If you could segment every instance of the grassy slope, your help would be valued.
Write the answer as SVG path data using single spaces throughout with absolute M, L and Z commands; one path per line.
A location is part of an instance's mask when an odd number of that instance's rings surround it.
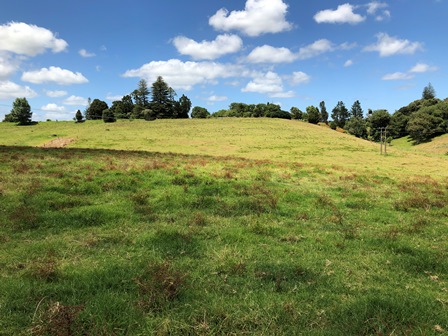
M 38 146 L 53 139 L 52 135 L 76 139 L 67 147 L 74 148 L 93 148 L 150 151 L 155 152 L 167 152 L 187 154 L 203 154 L 215 156 L 233 156 L 256 159 L 268 159 L 277 161 L 298 162 L 327 166 L 334 165 L 350 169 L 379 173 L 403 174 L 407 175 L 422 174 L 435 177 L 448 176 L 448 170 L 444 168 L 447 160 L 441 156 L 429 156 L 424 153 L 404 151 L 393 147 L 389 148 L 389 157 L 379 156 L 379 146 L 375 144 L 333 131 L 327 128 L 300 122 L 275 119 L 232 119 L 184 120 L 158 120 L 154 122 L 147 122 L 139 120 L 131 122 L 125 121 L 112 124 L 105 124 L 101 121 L 78 124 L 71 122 L 45 122 L 32 127 L 19 127 L 4 123 L 0 123 L 0 145 L 15 145 Z
M 433 155 L 448 155 L 448 134 L 444 134 L 446 135 L 439 136 L 426 143 L 424 143 L 417 145 L 413 145 L 411 140 L 409 137 L 405 137 L 397 139 L 392 142 L 393 146 L 401 149 Z
M 445 170 L 436 164 L 446 164 L 446 158 L 403 152 L 393 149 L 390 156 L 381 159 L 372 144 L 306 124 L 277 120 L 176 121 L 138 122 L 109 125 L 102 124 L 44 123 L 33 129 L 2 126 L 0 143 L 38 145 L 52 139 L 51 134 L 78 138 L 72 146 L 113 147 L 126 146 L 165 153 L 92 149 L 51 149 L 0 147 L 0 334 L 62 334 L 129 335 L 242 334 L 369 335 L 373 334 L 422 335 L 438 334 L 448 329 L 447 290 L 448 181 Z M 405 174 L 397 173 L 401 164 L 419 158 L 420 168 L 428 161 L 437 173 L 430 177 L 414 166 L 401 166 Z M 209 155 L 182 155 L 166 153 L 172 151 Z M 229 154 L 248 158 L 225 157 Z

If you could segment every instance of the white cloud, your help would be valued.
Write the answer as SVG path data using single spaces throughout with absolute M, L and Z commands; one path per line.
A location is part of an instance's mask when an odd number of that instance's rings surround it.
M 121 101 L 123 97 L 123 95 L 114 95 L 108 94 L 106 97 L 106 99 L 113 102 L 114 101 Z
M 353 61 L 352 60 L 348 60 L 344 63 L 344 67 L 349 67 L 353 65 Z
M 56 67 L 52 66 L 49 68 L 43 68 L 39 70 L 34 71 L 24 72 L 22 76 L 22 80 L 36 84 L 40 84 L 50 82 L 54 82 L 61 85 L 80 84 L 86 83 L 89 81 L 81 73 L 77 72 L 75 73 L 69 70 L 63 69 Z
M 64 106 L 65 105 L 76 106 L 86 106 L 88 103 L 86 98 L 81 97 L 72 95 L 63 101 Z
M 437 67 L 422 63 L 419 63 L 417 64 L 409 70 L 412 73 L 424 73 L 432 71 L 437 71 L 438 69 Z
M 388 4 L 383 2 L 374 1 L 367 4 L 367 13 L 370 15 L 375 16 L 375 20 L 378 21 L 383 21 L 390 18 L 391 14 L 389 10 L 383 9 L 388 7 Z
M 423 49 L 423 45 L 419 42 L 412 42 L 408 40 L 399 39 L 395 37 L 392 37 L 385 33 L 380 33 L 376 35 L 377 39 L 377 43 L 368 46 L 364 48 L 364 51 L 378 51 L 381 57 L 385 57 L 394 55 L 399 54 L 413 54 L 418 51 Z
M 16 61 L 12 60 L 10 56 L 9 55 L 5 53 L 5 54 L 0 53 L 0 80 L 6 80 L 11 75 L 18 69 L 18 64 Z
M 299 60 L 303 60 L 311 58 L 327 52 L 333 51 L 334 50 L 334 46 L 333 45 L 329 40 L 325 39 L 320 39 L 309 45 L 304 47 L 300 48 L 298 55 Z
M 49 97 L 55 98 L 62 97 L 66 95 L 67 95 L 67 91 L 57 90 L 54 91 L 50 90 L 45 90 L 46 95 Z
M 63 112 L 65 111 L 65 107 L 63 106 L 57 106 L 59 105 L 52 103 L 50 103 L 46 105 L 41 107 L 41 110 L 49 112 Z
M 409 80 L 415 77 L 414 76 L 414 75 L 408 73 L 396 72 L 395 73 L 387 74 L 382 77 L 382 80 Z
M 13 82 L 9 81 L 0 81 L 0 99 L 9 99 L 19 97 L 23 97 L 32 98 L 37 96 L 37 93 L 29 87 L 27 86 L 21 86 Z
M 286 48 L 276 48 L 268 45 L 264 45 L 260 47 L 256 47 L 247 57 L 247 60 L 252 63 L 286 63 L 293 62 L 298 56 Z
M 211 95 L 213 96 L 209 96 L 206 100 L 210 102 L 219 102 L 228 100 L 228 97 L 227 96 L 223 96 Z
M 20 22 L 11 22 L 4 25 L 0 25 L 0 51 L 6 51 L 21 55 L 32 56 L 43 53 L 48 49 L 55 53 L 63 51 L 67 48 L 68 45 L 66 41 L 57 38 L 54 33 L 44 28 Z
M 271 71 L 265 73 L 261 73 L 254 77 L 254 79 L 247 84 L 242 90 L 242 92 L 253 92 L 257 93 L 266 94 L 271 97 L 278 98 L 287 98 L 295 96 L 293 91 L 284 92 L 283 81 L 279 75 Z
M 214 41 L 206 41 L 198 42 L 183 36 L 174 37 L 173 43 L 177 50 L 183 55 L 188 55 L 197 60 L 214 60 L 226 54 L 238 52 L 242 48 L 243 42 L 239 36 L 235 35 L 224 34 L 222 35 L 218 35 Z
M 307 74 L 303 72 L 299 71 L 300 72 L 293 72 L 292 79 L 292 83 L 296 85 L 301 84 L 307 83 L 310 81 L 311 77 Z
M 247 75 L 247 70 L 243 67 L 236 65 L 224 64 L 212 62 L 183 62 L 177 59 L 171 59 L 167 61 L 153 61 L 142 66 L 140 68 L 126 71 L 123 75 L 125 77 L 135 77 L 144 78 L 149 82 L 153 82 L 158 76 L 162 76 L 167 83 L 174 89 L 192 90 L 193 86 L 198 84 L 213 83 L 218 79 L 223 78 L 238 77 Z
M 209 20 L 209 24 L 217 30 L 228 31 L 233 30 L 237 30 L 249 36 L 258 36 L 267 33 L 277 33 L 292 29 L 292 24 L 287 21 L 285 17 L 287 13 L 288 5 L 281 0 L 246 0 L 245 10 L 230 12 L 223 8 L 217 11 Z
M 357 24 L 361 22 L 365 21 L 366 18 L 360 15 L 353 12 L 355 8 L 352 4 L 347 3 L 339 6 L 336 10 L 326 9 L 328 10 L 323 10 L 314 15 L 314 20 L 318 23 L 342 23 Z
M 86 58 L 93 57 L 97 56 L 93 53 L 89 52 L 85 49 L 81 49 L 80 51 L 79 49 L 79 53 L 82 57 Z

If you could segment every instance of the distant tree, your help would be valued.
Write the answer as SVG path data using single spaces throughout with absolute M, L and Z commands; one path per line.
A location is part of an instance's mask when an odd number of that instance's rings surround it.
M 431 99 L 432 99 L 436 98 L 436 94 L 435 90 L 430 82 L 424 89 L 422 93 L 422 99 L 426 100 Z
M 26 98 L 22 98 L 16 98 L 14 102 L 13 103 L 13 107 L 9 114 L 5 115 L 4 122 L 16 122 L 20 125 L 26 125 L 31 123 L 32 119 L 32 115 L 31 108 Z
M 306 108 L 306 112 L 308 116 L 308 122 L 313 124 L 317 124 L 320 122 L 321 118 L 318 107 L 313 106 L 309 106 Z
M 300 120 L 303 118 L 303 113 L 299 108 L 295 107 L 291 107 L 290 111 L 292 120 L 293 119 Z
M 178 102 L 176 102 L 176 107 L 177 113 L 176 117 L 179 118 L 189 118 L 189 113 L 192 105 L 190 100 L 187 96 L 183 95 L 182 95 Z
M 360 138 L 366 139 L 367 137 L 367 130 L 366 123 L 365 119 L 364 119 L 360 117 L 352 117 L 346 122 L 345 129 L 348 133 Z
M 138 83 L 138 88 L 132 92 L 131 96 L 134 99 L 135 105 L 138 105 L 146 109 L 149 105 L 149 96 L 150 92 L 148 88 L 147 83 L 145 79 L 141 79 Z
M 335 107 L 333 108 L 331 117 L 338 127 L 342 128 L 346 127 L 345 126 L 346 121 L 349 119 L 349 113 L 347 109 L 342 101 L 339 101 Z
M 192 115 L 191 113 L 192 118 L 206 118 L 210 116 L 210 114 L 207 109 L 202 107 L 196 106 L 195 106 L 192 111 Z
M 134 103 L 133 103 L 131 95 L 126 95 L 122 97 L 121 102 L 122 102 L 121 109 L 122 107 L 121 113 L 121 117 L 127 119 L 131 117 L 133 109 L 134 109 Z
M 78 123 L 83 121 L 83 115 L 80 110 L 77 110 L 76 114 L 75 115 L 76 120 Z
M 364 116 L 364 113 L 361 107 L 359 100 L 356 100 L 353 104 L 350 111 L 350 117 L 353 118 L 361 118 L 361 120 Z
M 440 101 L 438 104 L 421 108 L 410 116 L 406 129 L 412 139 L 416 144 L 430 140 L 434 136 L 443 134 L 448 132 L 448 101 Z
M 155 115 L 160 119 L 173 118 L 174 116 L 174 92 L 163 79 L 160 75 L 152 85 L 152 97 L 149 108 L 154 111 Z
M 148 121 L 151 121 L 156 120 L 156 116 L 153 110 L 149 109 L 144 109 L 142 112 L 143 118 Z
M 116 121 L 116 118 L 112 110 L 110 109 L 105 109 L 102 114 L 102 118 L 105 123 L 111 123 Z
M 368 127 L 370 131 L 370 136 L 371 136 L 373 140 L 378 141 L 380 140 L 380 128 L 384 128 L 389 126 L 391 120 L 391 116 L 387 110 L 381 109 L 380 110 L 376 110 L 372 112 L 372 114 L 368 117 L 367 122 Z
M 324 101 L 321 101 L 319 105 L 320 109 L 320 111 L 321 121 L 327 124 L 328 122 L 329 115 Z
M 86 119 L 89 120 L 98 120 L 102 119 L 103 113 L 103 111 L 109 108 L 106 102 L 102 101 L 98 99 L 94 99 L 87 109 L 86 114 Z

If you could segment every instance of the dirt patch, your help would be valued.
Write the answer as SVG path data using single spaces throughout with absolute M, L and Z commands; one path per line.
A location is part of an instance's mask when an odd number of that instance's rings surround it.
M 75 139 L 71 138 L 58 138 L 47 142 L 41 145 L 40 147 L 47 148 L 62 148 L 75 141 Z

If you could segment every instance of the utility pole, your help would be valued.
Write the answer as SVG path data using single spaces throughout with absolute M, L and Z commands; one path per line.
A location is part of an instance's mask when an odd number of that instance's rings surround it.
M 381 127 L 379 128 L 380 134 L 380 154 L 383 155 L 383 142 L 384 144 L 384 155 L 387 155 L 387 127 Z

